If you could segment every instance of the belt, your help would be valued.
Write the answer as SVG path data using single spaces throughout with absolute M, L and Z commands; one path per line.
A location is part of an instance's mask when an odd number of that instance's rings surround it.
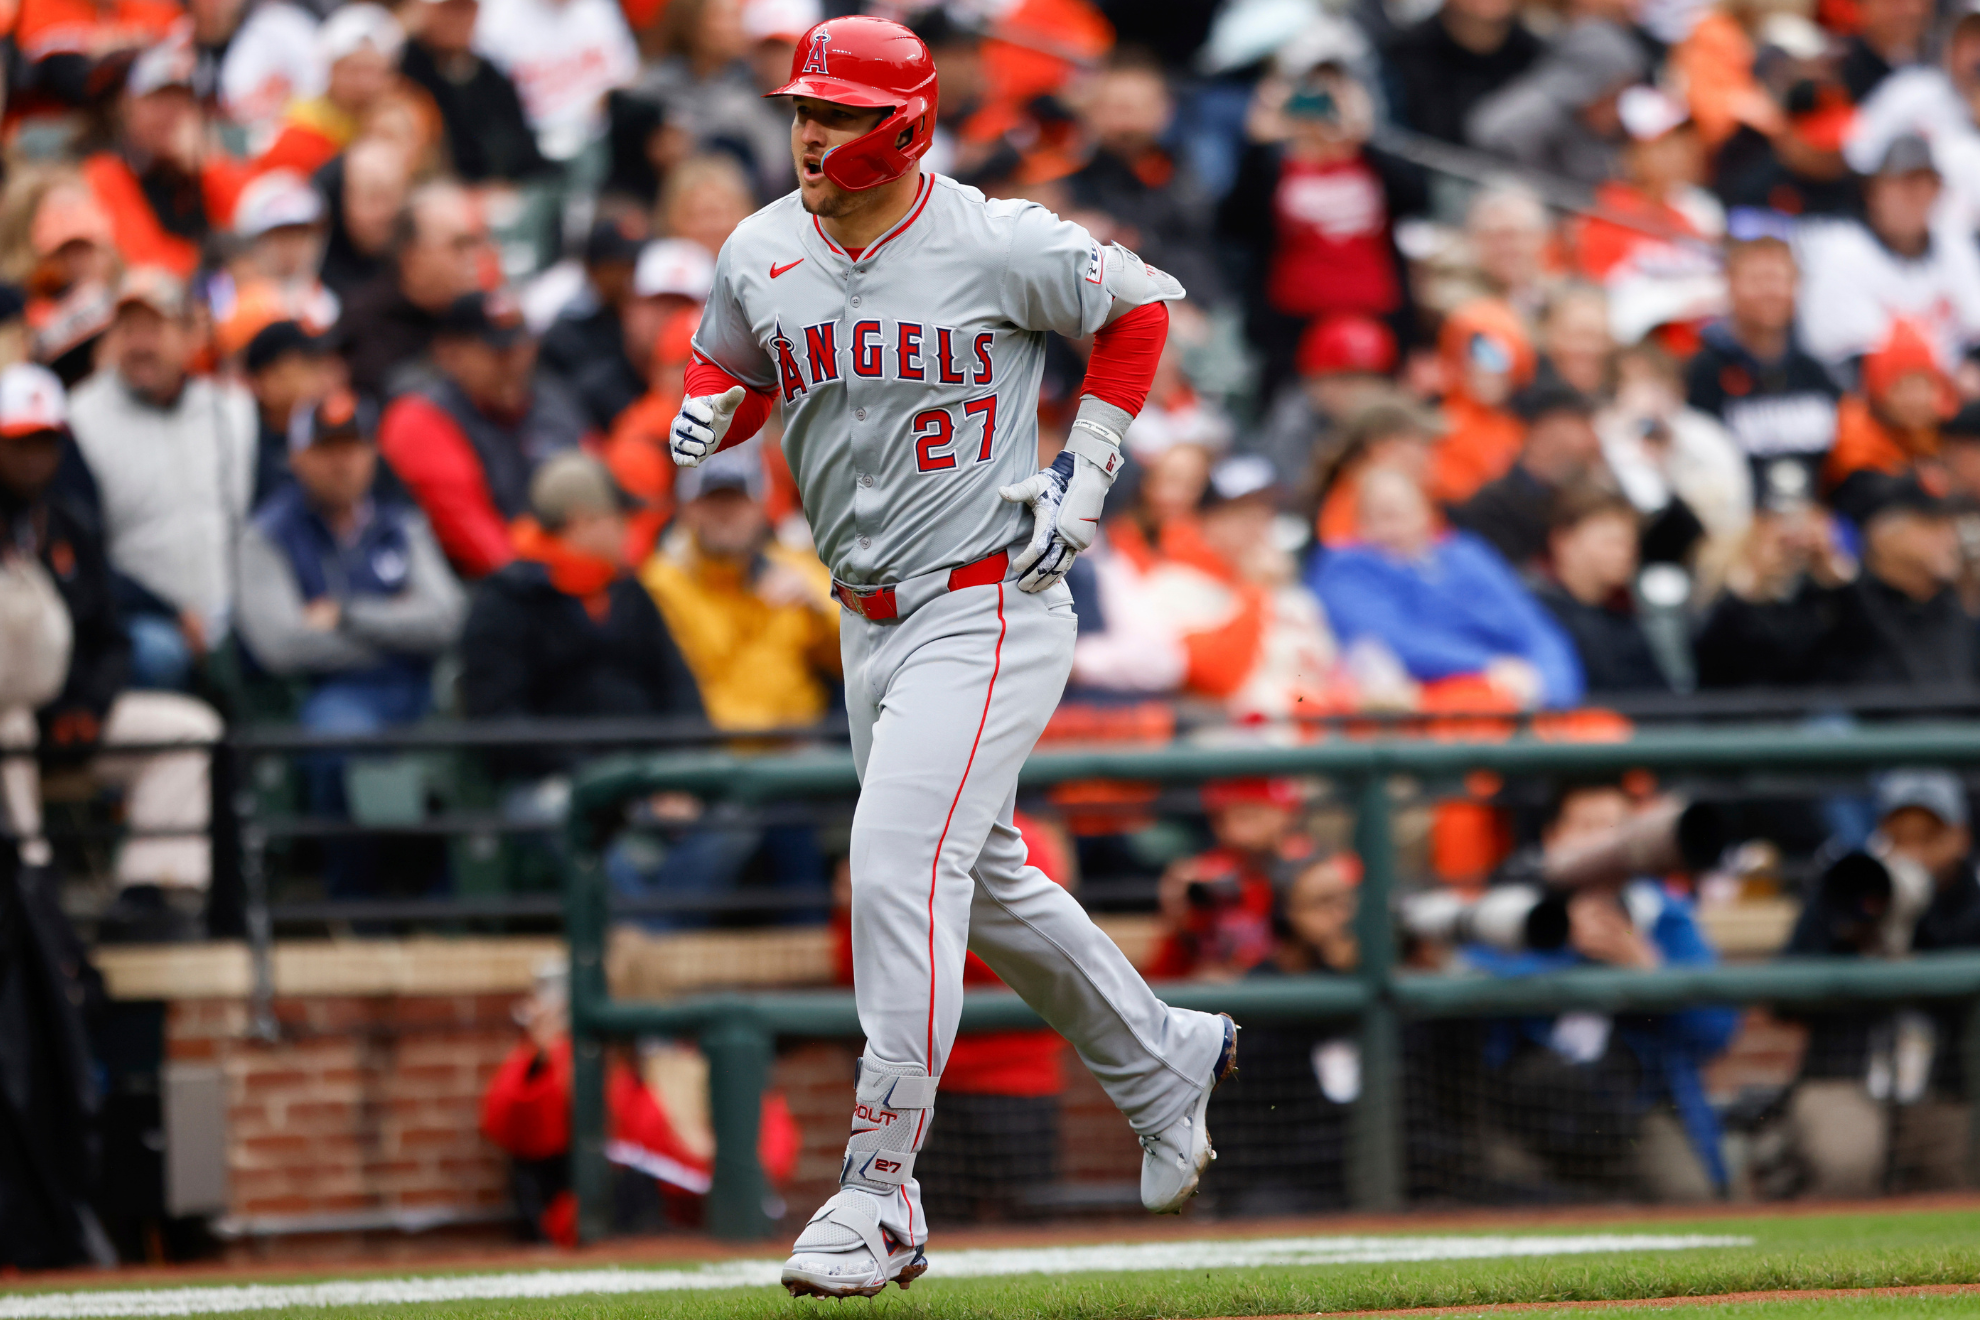
M 1007 550 L 1002 550 L 943 573 L 939 571 L 880 587 L 861 587 L 833 580 L 833 593 L 847 610 L 871 622 L 894 622 L 940 594 L 1003 581 L 1008 571 L 1009 557 Z

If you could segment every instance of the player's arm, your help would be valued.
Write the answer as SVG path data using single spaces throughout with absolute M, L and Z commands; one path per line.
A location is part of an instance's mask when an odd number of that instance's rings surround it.
M 1167 301 L 1184 296 L 1180 284 L 1117 244 L 1102 248 L 1078 227 L 1053 220 L 1045 245 L 1046 262 L 1013 262 L 1022 275 L 1030 267 L 1034 276 L 1029 286 L 1005 284 L 1018 323 L 1074 335 L 1093 333 L 1094 343 L 1078 409 L 1064 449 L 1049 468 L 999 492 L 1007 500 L 1029 504 L 1034 518 L 1031 540 L 1016 558 L 1020 589 L 1036 592 L 1062 580 L 1078 553 L 1092 545 L 1107 493 L 1123 465 L 1122 447 L 1126 430 L 1145 403 L 1168 331 Z M 1077 260 L 1068 264 L 1068 247 Z M 1075 279 L 1066 279 L 1069 264 Z
M 742 443 L 761 429 L 772 407 L 771 366 L 753 332 L 736 296 L 729 269 L 731 245 L 725 244 L 715 266 L 714 293 L 705 307 L 693 341 L 693 353 L 685 375 L 683 403 L 670 428 L 669 450 L 675 464 L 693 468 L 710 454 Z

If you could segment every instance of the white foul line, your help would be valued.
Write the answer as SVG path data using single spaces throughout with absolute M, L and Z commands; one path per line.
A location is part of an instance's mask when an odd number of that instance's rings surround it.
M 776 1286 L 781 1266 L 777 1261 L 747 1260 L 715 1263 L 691 1269 L 589 1269 L 334 1281 L 314 1284 L 144 1288 L 18 1294 L 0 1298 L 0 1320 L 84 1320 L 91 1317 L 143 1317 L 225 1314 L 284 1309 L 395 1305 L 415 1303 L 554 1298 L 593 1294 L 629 1294 Z M 1091 1272 L 1135 1272 L 1484 1259 L 1617 1252 L 1666 1251 L 1752 1246 L 1751 1236 L 1590 1234 L 1501 1236 L 1323 1237 L 1135 1243 L 1036 1249 L 965 1250 L 934 1253 L 930 1258 L 930 1279 Z

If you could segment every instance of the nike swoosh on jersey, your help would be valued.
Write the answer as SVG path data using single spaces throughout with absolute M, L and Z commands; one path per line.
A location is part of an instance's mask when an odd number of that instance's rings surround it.
M 770 268 L 770 277 L 774 280 L 803 262 L 806 258 L 801 258 L 781 266 L 773 263 Z

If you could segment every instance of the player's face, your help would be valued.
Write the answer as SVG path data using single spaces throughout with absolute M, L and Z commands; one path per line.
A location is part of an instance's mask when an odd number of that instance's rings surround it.
M 869 109 L 847 106 L 808 97 L 794 97 L 792 147 L 802 203 L 808 212 L 829 218 L 841 216 L 857 208 L 859 195 L 839 187 L 824 175 L 821 164 L 827 151 L 852 141 L 873 129 L 888 112 L 883 109 Z

